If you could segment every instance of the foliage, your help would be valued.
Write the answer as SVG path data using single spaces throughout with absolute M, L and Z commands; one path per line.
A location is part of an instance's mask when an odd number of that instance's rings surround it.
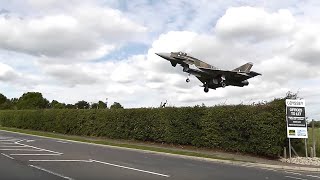
M 42 94 L 38 92 L 27 92 L 29 93 L 24 93 L 19 99 L 17 103 L 17 108 L 20 109 L 41 109 L 48 108 L 49 106 L 49 102 L 47 99 L 43 98 Z
M 316 148 L 316 153 L 317 157 L 320 157 L 320 129 L 319 127 L 315 127 L 313 131 L 314 133 Z M 308 127 L 308 152 L 310 155 L 310 147 L 314 146 L 313 145 L 313 138 L 311 125 L 309 129 Z M 314 122 L 318 122 L 320 121 L 316 121 Z
M 7 100 L 7 97 L 0 93 L 0 110 L 5 109 L 11 109 L 12 108 L 12 104 L 8 98 Z
M 106 103 L 102 102 L 104 101 L 99 101 L 98 103 L 94 103 L 91 105 L 91 109 L 105 109 L 107 107 Z
M 65 108 L 68 109 L 76 109 L 77 108 L 76 105 L 70 104 L 66 104 Z
M 103 109 L 107 108 L 107 104 L 102 101 L 99 101 L 98 104 L 98 109 Z
M 316 128 L 320 128 L 320 121 L 318 121 L 314 120 L 314 127 Z M 310 121 L 309 120 L 308 127 L 312 127 L 312 121 Z
M 116 102 L 114 102 L 110 107 L 110 109 L 123 109 L 123 107 L 120 103 Z
M 66 105 L 63 103 L 58 102 L 57 100 L 53 100 L 51 103 L 51 108 L 56 109 L 62 109 L 66 108 Z
M 82 101 L 78 101 L 75 105 L 78 109 L 89 109 L 90 107 L 89 103 L 83 100 Z
M 7 97 L 0 93 L 0 104 L 2 104 L 6 102 L 7 101 Z
M 98 103 L 94 103 L 92 104 L 91 105 L 91 109 L 98 109 Z
M 237 152 L 249 153 L 257 155 L 272 157 L 277 157 L 282 153 L 282 149 L 286 144 L 286 131 L 285 108 L 284 99 L 277 99 L 269 103 L 250 105 L 241 105 L 205 107 L 198 106 L 177 108 L 173 107 L 159 108 L 119 109 L 120 108 L 104 109 L 91 109 L 87 110 L 77 109 L 63 109 L 0 111 L 0 126 L 46 131 L 74 135 L 92 136 L 122 139 L 131 139 L 145 141 L 160 142 L 211 148 Z

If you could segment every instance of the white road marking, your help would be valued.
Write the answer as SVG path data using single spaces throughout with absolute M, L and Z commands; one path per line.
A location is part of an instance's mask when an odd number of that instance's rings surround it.
M 298 175 L 302 175 L 302 174 L 294 172 L 288 171 L 284 171 L 287 173 Z
M 55 141 L 57 142 L 67 144 L 72 144 L 70 142 L 62 141 Z
M 45 151 L 57 154 L 64 154 L 59 152 L 58 152 L 45 149 L 36 147 L 34 146 L 23 144 L 18 142 L 18 143 L 15 144 L 22 145 L 23 145 L 27 147 L 35 148 L 36 149 Z
M 90 161 L 98 163 L 112 166 L 121 168 L 126 169 L 132 170 L 140 172 L 142 172 L 155 175 L 166 177 L 170 177 L 170 175 L 163 174 L 150 171 L 143 170 L 129 167 L 119 165 L 105 162 L 94 160 L 91 159 Z
M 48 173 L 62 178 L 70 180 L 74 180 L 72 178 L 59 174 L 54 172 L 40 167 L 33 165 L 28 165 L 31 167 L 35 168 L 39 170 L 41 170 Z
M 0 151 L 42 151 L 44 150 L 34 149 L 0 149 Z
M 14 158 L 6 154 L 2 153 L 1 152 L 2 155 L 7 157 L 11 159 L 15 159 Z
M 9 155 L 16 156 L 59 156 L 62 154 L 11 154 Z
M 305 176 L 316 178 L 320 179 L 320 177 L 319 176 L 311 175 L 307 175 Z
M 16 144 L 20 142 L 25 141 L 23 139 L 21 140 L 19 140 L 14 143 Z
M 0 140 L 13 139 L 12 137 L 3 137 L 5 138 L 0 138 Z
M 4 142 L 11 141 L 9 142 L 15 141 L 20 139 L 2 139 L 4 140 L 0 140 L 0 142 Z
M 93 162 L 90 160 L 28 160 L 31 162 Z
M 278 170 L 267 168 L 259 168 L 261 169 L 270 171 L 274 171 L 277 172 Z
M 287 178 L 295 179 L 302 180 L 308 180 L 306 179 L 296 177 L 288 176 L 284 176 Z
M 26 142 L 34 142 L 36 140 L 26 140 Z

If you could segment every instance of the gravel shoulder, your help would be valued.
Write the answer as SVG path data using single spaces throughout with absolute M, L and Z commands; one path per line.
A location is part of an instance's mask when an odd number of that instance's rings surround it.
M 283 159 L 285 158 L 280 159 L 281 162 L 294 164 L 301 165 L 311 166 L 320 167 L 320 158 L 316 157 L 311 158 L 309 157 L 293 157 L 295 158 L 287 159 Z

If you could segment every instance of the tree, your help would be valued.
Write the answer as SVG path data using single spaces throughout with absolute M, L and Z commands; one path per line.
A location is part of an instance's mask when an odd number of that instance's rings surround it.
M 82 101 L 78 101 L 75 105 L 78 109 L 89 109 L 90 107 L 89 103 L 83 100 Z
M 0 93 L 0 109 L 11 109 L 12 108 L 12 104 L 8 98 L 7 100 L 7 97 Z
M 10 98 L 11 109 L 18 109 L 17 106 L 18 100 L 20 99 L 16 98 L 12 98 L 11 100 Z
M 99 101 L 98 103 L 98 107 L 99 109 L 103 109 L 107 108 L 107 104 L 102 101 Z
M 318 121 L 314 120 L 314 127 L 316 128 L 320 128 L 320 121 Z M 309 120 L 308 127 L 312 127 L 312 121 L 310 121 Z
M 114 102 L 110 107 L 110 109 L 123 109 L 123 107 L 120 103 L 116 102 Z
M 65 108 L 70 109 L 76 109 L 76 105 L 71 104 L 67 104 L 66 106 L 65 104 Z
M 7 101 L 7 97 L 0 93 L 0 104 L 2 104 L 6 102 Z
M 98 109 L 98 103 L 94 103 L 92 104 L 91 105 L 91 109 Z
M 49 102 L 47 99 L 43 98 L 42 94 L 38 92 L 26 92 L 28 93 L 24 93 L 19 99 L 17 103 L 17 108 L 20 109 L 41 109 L 48 108 L 49 106 Z
M 56 100 L 52 100 L 51 104 L 51 108 L 56 109 L 63 109 L 67 106 L 63 103 L 61 103 Z

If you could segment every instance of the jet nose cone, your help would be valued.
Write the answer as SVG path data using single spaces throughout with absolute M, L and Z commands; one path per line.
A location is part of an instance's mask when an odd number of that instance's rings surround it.
M 163 58 L 168 59 L 169 59 L 171 54 L 169 53 L 154 53 L 157 55 Z

